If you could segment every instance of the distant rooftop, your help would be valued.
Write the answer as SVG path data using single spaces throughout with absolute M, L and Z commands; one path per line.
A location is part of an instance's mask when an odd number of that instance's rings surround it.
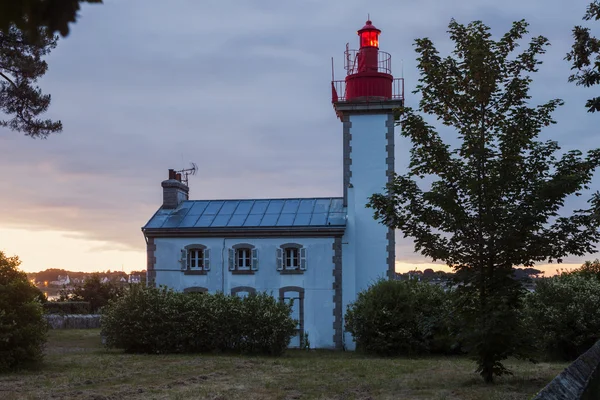
M 346 226 L 346 214 L 343 209 L 343 198 L 333 197 L 323 198 L 258 199 L 230 200 L 206 200 L 184 201 L 175 209 L 160 209 L 142 229 L 172 228 L 176 229 L 222 227 L 246 227 L 250 228 L 263 227 L 289 227 Z

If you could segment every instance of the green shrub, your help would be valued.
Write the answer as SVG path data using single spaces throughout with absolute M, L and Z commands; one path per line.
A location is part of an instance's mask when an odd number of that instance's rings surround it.
M 166 288 L 153 288 L 135 285 L 120 298 L 110 301 L 103 311 L 101 323 L 107 346 L 137 353 L 189 353 L 223 351 L 232 351 L 240 353 L 255 353 L 277 355 L 284 351 L 295 332 L 296 322 L 290 317 L 291 311 L 290 306 L 279 302 L 266 293 L 253 294 L 243 298 L 223 294 L 187 293 L 178 293 Z
M 43 304 L 44 312 L 47 314 L 90 314 L 91 312 L 91 307 L 89 302 L 79 301 L 69 301 L 65 302 L 61 301 L 50 301 Z
M 444 353 L 452 351 L 454 342 L 449 328 L 450 308 L 449 297 L 441 287 L 422 282 L 412 281 L 397 281 L 381 280 L 364 291 L 359 293 L 356 302 L 349 305 L 345 318 L 345 329 L 353 335 L 358 350 L 381 355 L 411 355 L 427 353 Z
M 587 277 L 578 273 L 564 273 L 557 276 L 541 279 L 537 283 L 535 292 L 529 294 L 526 298 L 526 314 L 533 334 L 541 350 L 550 357 L 566 360 L 573 360 L 593 345 L 600 337 L 600 281 L 594 276 Z
M 43 293 L 29 282 L 26 274 L 18 269 L 20 262 L 18 257 L 6 257 L 4 253 L 0 251 L 0 372 L 16 369 L 41 360 L 43 355 L 43 348 L 46 341 L 46 335 L 48 327 L 43 317 L 42 303 L 45 299 Z

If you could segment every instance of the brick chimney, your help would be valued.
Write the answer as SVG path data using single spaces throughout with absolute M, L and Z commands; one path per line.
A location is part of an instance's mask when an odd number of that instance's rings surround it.
M 168 209 L 172 209 L 176 208 L 183 201 L 188 200 L 189 189 L 188 186 L 181 182 L 181 173 L 176 173 L 174 169 L 169 169 L 169 179 L 162 182 L 161 185 L 163 189 L 163 204 L 162 208 Z

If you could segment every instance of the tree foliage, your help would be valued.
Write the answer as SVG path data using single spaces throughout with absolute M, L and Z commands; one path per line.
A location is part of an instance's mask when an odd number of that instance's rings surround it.
M 429 353 L 449 353 L 453 351 L 455 343 L 451 336 L 450 327 L 451 316 L 450 307 L 450 295 L 440 286 L 414 280 L 400 281 L 380 280 L 358 295 L 357 300 L 349 305 L 345 317 L 345 329 L 352 334 L 358 349 L 364 352 L 387 356 L 424 354 Z
M 557 141 L 536 141 L 541 130 L 554 122 L 551 114 L 563 101 L 555 99 L 538 106 L 529 106 L 531 77 L 541 63 L 538 58 L 544 53 L 549 40 L 541 36 L 533 37 L 524 51 L 515 51 L 528 30 L 524 20 L 513 23 L 511 29 L 498 40 L 493 40 L 489 28 L 478 20 L 466 26 L 451 20 L 449 34 L 456 47 L 448 57 L 442 58 L 431 40 L 426 38 L 416 40 L 420 78 L 416 91 L 422 95 L 417 111 L 407 107 L 400 110 L 399 121 L 403 135 L 411 140 L 410 162 L 407 174 L 396 175 L 384 194 L 372 195 L 369 205 L 387 226 L 402 230 L 405 236 L 414 238 L 416 251 L 434 260 L 442 260 L 455 269 L 461 282 L 458 290 L 463 341 L 477 361 L 479 371 L 485 381 L 492 382 L 494 376 L 510 373 L 500 362 L 512 355 L 526 355 L 521 314 L 523 289 L 512 273 L 515 266 L 531 267 L 538 262 L 561 261 L 567 255 L 582 255 L 592 252 L 600 236 L 600 193 L 593 194 L 586 209 L 577 210 L 570 216 L 560 215 L 565 198 L 587 188 L 600 161 L 600 149 L 589 151 L 585 156 L 575 149 L 560 155 Z M 456 132 L 458 145 L 454 147 L 444 141 L 436 128 L 425 120 L 424 114 L 432 116 L 444 125 L 444 130 Z M 432 179 L 431 187 L 426 188 L 423 178 Z
M 15 369 L 41 360 L 43 355 L 43 349 L 46 339 L 47 325 L 43 317 L 42 303 L 45 299 L 41 291 L 29 282 L 26 274 L 18 269 L 20 262 L 18 257 L 8 257 L 0 250 L 0 372 Z
M 559 275 L 538 280 L 535 291 L 527 296 L 527 314 L 531 328 L 531 333 L 535 338 L 539 347 L 547 356 L 564 360 L 573 360 L 584 352 L 600 339 L 600 281 L 598 273 L 598 263 L 594 271 L 587 266 L 570 272 L 564 272 Z
M 70 22 L 75 22 L 78 16 L 78 12 L 82 3 L 102 3 L 102 0 L 0 0 L 0 31 L 8 32 L 13 24 L 20 30 L 28 33 L 31 39 L 38 39 L 40 31 L 39 28 L 43 28 L 51 35 L 58 32 L 64 37 L 68 35 Z
M 59 301 L 89 302 L 92 313 L 95 313 L 108 304 L 110 300 L 116 299 L 124 294 L 125 290 L 124 288 L 110 281 L 106 282 L 102 282 L 99 274 L 94 274 L 91 276 L 86 278 L 83 284 L 79 285 L 75 285 L 72 289 L 65 289 L 60 291 Z
M 566 59 L 572 62 L 572 69 L 577 70 L 577 72 L 569 77 L 569 81 L 585 87 L 589 87 L 600 84 L 600 40 L 594 37 L 590 33 L 590 29 L 582 26 L 576 26 L 573 30 L 574 43 L 571 51 L 567 54 Z M 594 0 L 588 7 L 583 19 L 587 21 L 595 20 L 596 21 L 600 20 L 600 0 Z M 586 106 L 589 112 L 593 112 L 600 111 L 600 96 L 587 100 Z
M 103 312 L 101 323 L 107 346 L 137 353 L 190 353 L 224 351 L 273 355 L 279 355 L 284 352 L 296 330 L 296 321 L 291 318 L 291 305 L 277 300 L 267 293 L 252 294 L 243 298 L 234 295 L 199 293 L 180 293 L 164 287 L 157 288 L 133 285 L 124 296 L 110 302 Z
M 35 85 L 37 80 L 45 74 L 48 68 L 47 64 L 42 58 L 56 47 L 57 38 L 51 36 L 43 35 L 36 41 L 29 40 L 24 33 L 15 26 L 11 26 L 6 32 L 0 32 L 0 111 L 11 119 L 0 119 L 0 127 L 7 127 L 12 130 L 22 132 L 33 138 L 46 138 L 49 134 L 62 131 L 62 122 L 48 119 L 40 119 L 39 115 L 47 111 L 52 97 L 47 94 L 42 94 L 41 89 Z

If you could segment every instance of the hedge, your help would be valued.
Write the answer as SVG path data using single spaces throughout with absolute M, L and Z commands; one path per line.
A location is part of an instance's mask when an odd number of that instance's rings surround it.
M 380 280 L 366 290 L 359 293 L 356 301 L 348 306 L 345 318 L 345 329 L 353 335 L 358 350 L 370 353 L 389 356 L 400 355 L 413 355 L 431 353 L 450 353 L 456 350 L 457 344 L 452 334 L 450 325 L 452 316 L 451 312 L 450 295 L 441 287 L 424 282 Z
M 291 306 L 278 301 L 267 293 L 252 294 L 244 298 L 231 295 L 199 293 L 180 293 L 163 287 L 155 288 L 140 286 L 133 286 L 124 296 L 109 302 L 102 312 L 101 329 L 107 346 L 135 353 L 189 353 L 230 351 L 240 353 L 256 353 L 274 355 L 279 355 L 285 350 L 296 330 L 296 322 L 291 317 Z

